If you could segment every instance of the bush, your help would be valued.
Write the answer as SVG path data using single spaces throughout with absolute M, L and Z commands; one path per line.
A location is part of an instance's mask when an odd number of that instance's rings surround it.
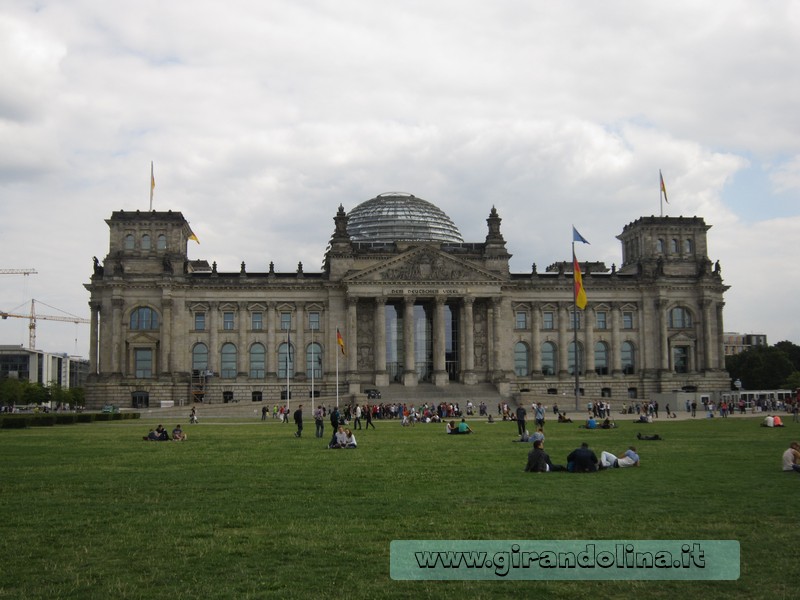
M 94 421 L 95 415 L 90 413 L 80 413 L 76 415 L 77 423 L 90 423 Z
M 7 415 L 2 418 L 2 428 L 7 429 L 16 429 L 27 428 L 29 425 L 28 416 L 22 415 Z
M 66 414 L 55 414 L 55 424 L 60 425 L 64 425 L 73 424 L 77 422 L 77 415 L 68 413 Z
M 52 426 L 56 424 L 56 416 L 48 414 L 43 415 L 35 415 L 31 422 L 31 426 Z

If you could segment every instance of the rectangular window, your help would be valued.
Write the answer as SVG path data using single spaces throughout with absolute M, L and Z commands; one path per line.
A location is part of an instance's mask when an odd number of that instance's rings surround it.
M 253 312 L 251 316 L 251 326 L 252 330 L 263 330 L 263 314 L 260 312 Z
M 515 318 L 515 329 L 523 329 L 521 330 L 527 329 L 527 313 L 523 311 L 517 311 Z
M 320 327 L 320 312 L 308 312 L 309 325 L 309 329 L 313 331 L 319 331 Z
M 230 311 L 225 311 L 227 312 L 223 312 L 223 330 L 234 330 L 234 313 Z
M 570 329 L 576 329 L 580 330 L 581 328 L 582 315 L 582 311 L 570 311 Z
M 290 312 L 282 312 L 280 315 L 280 325 L 281 331 L 286 331 L 291 329 L 291 325 L 292 315 Z
M 604 311 L 598 311 L 596 314 L 596 329 L 603 330 L 607 329 L 607 313 Z
M 542 328 L 545 330 L 554 330 L 554 313 L 551 311 L 543 311 L 543 324 Z
M 205 324 L 206 316 L 205 312 L 195 312 L 195 324 L 194 329 L 197 331 L 205 331 Z
M 623 325 L 623 329 L 634 329 L 634 317 L 633 312 L 626 311 L 622 313 Z
M 136 378 L 152 378 L 152 349 L 135 349 L 134 352 L 135 368 Z

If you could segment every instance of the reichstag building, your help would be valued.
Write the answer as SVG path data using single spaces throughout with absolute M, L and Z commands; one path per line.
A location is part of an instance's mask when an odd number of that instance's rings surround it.
M 410 400 L 422 385 L 451 395 L 466 386 L 483 385 L 510 399 L 517 391 L 574 396 L 576 367 L 582 396 L 622 401 L 675 390 L 709 391 L 730 389 L 723 353 L 723 284 L 720 267 L 708 258 L 706 222 L 700 217 L 642 217 L 622 227 L 620 266 L 581 262 L 588 303 L 585 310 L 574 310 L 572 260 L 513 274 L 498 212 L 489 210 L 485 240 L 466 243 L 450 218 L 432 203 L 405 193 L 386 193 L 361 203 L 348 213 L 339 205 L 321 271 L 277 272 L 271 263 L 266 271 L 219 272 L 214 261 L 188 259 L 187 246 L 194 234 L 180 211 L 114 212 L 107 221 L 111 240 L 104 260 L 94 259 L 94 271 L 89 284 L 91 316 L 90 374 L 87 386 L 87 406 L 96 407 L 108 402 L 134 407 L 239 401 L 279 402 L 289 388 L 293 400 L 339 393 L 349 397 L 370 388 L 406 391 Z

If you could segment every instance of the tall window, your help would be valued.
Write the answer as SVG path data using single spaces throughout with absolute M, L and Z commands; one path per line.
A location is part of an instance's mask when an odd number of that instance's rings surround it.
M 575 373 L 575 365 L 576 361 L 575 350 L 575 342 L 573 341 L 569 343 L 568 350 L 568 371 L 571 375 Z M 584 370 L 583 350 L 582 346 L 578 343 L 578 351 L 577 362 L 578 374 L 583 374 Z
M 601 330 L 607 330 L 607 313 L 604 311 L 599 311 L 595 313 L 596 325 L 596 329 Z
M 689 369 L 689 349 L 685 346 L 675 346 L 673 349 L 673 368 L 675 373 L 687 373 Z
M 223 330 L 234 330 L 234 312 L 230 311 L 224 311 L 223 314 Z
M 194 327 L 195 331 L 204 331 L 206 327 L 205 322 L 206 324 L 206 316 L 205 312 L 196 312 L 194 315 Z
M 167 239 L 165 235 L 163 234 L 159 234 L 157 238 L 157 249 L 160 250 L 166 250 L 167 248 Z
M 659 238 L 657 241 L 656 249 L 658 254 L 663 254 L 665 250 L 664 241 L 664 240 Z
M 253 312 L 251 315 L 251 329 L 255 331 L 263 330 L 263 312 Z
M 625 311 L 622 313 L 623 329 L 634 329 L 634 316 L 633 312 L 629 311 Z
M 514 352 L 514 364 L 515 374 L 520 377 L 527 377 L 529 373 L 529 357 L 528 346 L 522 342 L 515 343 Z
M 543 316 L 542 327 L 545 330 L 554 330 L 554 315 L 553 311 L 543 311 L 542 316 Z
M 192 349 L 192 371 L 206 371 L 208 368 L 208 347 L 202 343 L 197 343 Z
M 123 246 L 125 250 L 133 250 L 135 247 L 135 240 L 133 234 L 128 234 L 124 236 Z
M 156 330 L 159 328 L 158 315 L 154 310 L 148 307 L 140 307 L 133 310 L 130 320 L 130 330 Z
M 278 354 L 278 379 L 285 379 L 287 376 L 287 369 L 288 371 L 288 377 L 294 377 L 294 349 L 284 342 L 279 345 Z
M 151 248 L 151 239 L 149 234 L 143 234 L 141 240 L 141 249 L 144 250 L 150 250 Z
M 306 375 L 310 380 L 312 377 L 317 380 L 322 377 L 322 347 L 316 342 L 307 346 L 306 357 Z
M 582 327 L 581 325 L 582 317 L 582 311 L 578 311 L 572 310 L 570 313 L 570 329 L 577 328 L 579 331 Z
M 551 342 L 543 342 L 541 349 L 541 370 L 543 375 L 554 375 L 556 371 L 556 346 Z
M 671 310 L 669 314 L 669 328 L 690 328 L 692 325 L 691 313 L 686 309 L 682 307 L 676 307 Z
M 281 331 L 286 331 L 291 329 L 291 320 L 292 322 L 291 316 L 292 316 L 291 312 L 281 312 L 280 315 L 280 327 Z
M 600 341 L 595 344 L 594 352 L 595 372 L 600 375 L 604 375 L 608 374 L 608 353 L 609 355 L 608 345 L 604 342 Z
M 635 355 L 633 343 L 626 341 L 621 346 L 620 356 L 622 369 L 624 374 L 633 374 L 635 371 Z
M 679 252 L 679 248 L 678 241 L 677 239 L 672 239 L 670 243 L 670 251 L 672 254 L 676 254 Z
M 153 351 L 149 349 L 138 348 L 134 349 L 135 375 L 138 378 L 152 378 L 152 365 L 153 361 L 152 357 Z
M 249 374 L 250 378 L 254 378 L 263 379 L 265 376 L 265 357 L 266 355 L 265 348 L 261 343 L 257 343 L 250 347 L 250 363 Z
M 308 312 L 309 329 L 313 331 L 320 331 L 320 313 L 315 311 L 314 312 Z
M 517 311 L 515 314 L 515 329 L 520 330 L 527 329 L 527 313 L 524 311 Z
M 685 239 L 684 242 L 684 254 L 689 255 L 691 255 L 693 251 L 693 247 L 692 240 L 690 239 Z
M 237 374 L 237 350 L 234 344 L 230 343 L 226 343 L 222 345 L 221 353 L 220 374 L 222 378 L 235 378 Z

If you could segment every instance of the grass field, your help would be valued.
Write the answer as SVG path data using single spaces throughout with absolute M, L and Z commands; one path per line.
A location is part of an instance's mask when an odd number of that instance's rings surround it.
M 545 445 L 554 462 L 564 463 L 566 454 L 585 439 L 596 450 L 621 451 L 632 442 L 640 448 L 642 468 L 609 470 L 592 475 L 523 473 L 528 445 L 515 443 L 516 424 L 473 421 L 474 436 L 445 436 L 441 426 L 400 427 L 398 422 L 377 422 L 377 430 L 357 432 L 358 450 L 324 450 L 325 442 L 313 437 L 313 422 L 298 440 L 291 424 L 207 422 L 186 429 L 190 437 L 186 443 L 142 442 L 150 421 L 99 423 L 0 431 L 2 539 L 1 598 L 509 598 L 514 597 L 601 598 L 797 598 L 798 495 L 800 476 L 780 472 L 780 455 L 792 439 L 800 438 L 800 426 L 790 422 L 784 430 L 765 430 L 753 419 L 703 419 L 645 426 L 666 438 L 659 442 L 636 442 L 635 435 L 643 426 L 622 422 L 617 430 L 588 432 L 573 425 L 548 424 Z M 395 539 L 565 539 L 663 539 L 738 540 L 741 545 L 741 576 L 738 581 L 682 582 L 393 581 L 389 575 L 389 543 Z

